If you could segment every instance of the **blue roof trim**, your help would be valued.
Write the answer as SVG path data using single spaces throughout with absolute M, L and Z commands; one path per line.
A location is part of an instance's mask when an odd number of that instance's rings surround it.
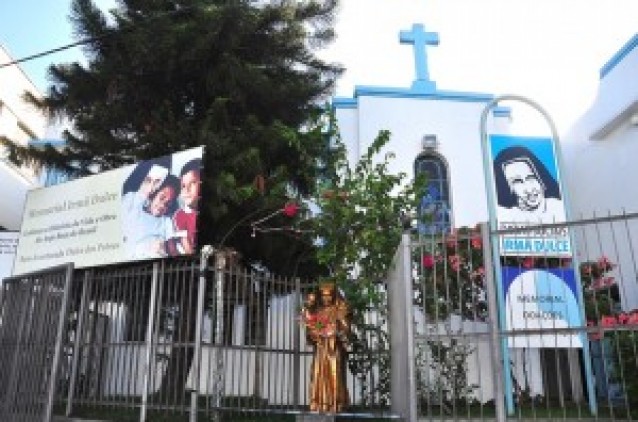
M 511 113 L 512 111 L 510 107 L 507 107 L 502 106 L 498 107 L 494 107 L 492 111 L 493 116 L 496 117 L 511 117 Z
M 340 97 L 336 97 L 332 99 L 332 104 L 333 108 L 344 109 L 356 109 L 358 106 L 358 100 L 355 98 Z
M 29 140 L 28 144 L 29 146 L 38 147 L 42 147 L 48 145 L 52 146 L 53 147 L 57 147 L 66 145 L 66 141 L 65 140 L 57 139 L 31 139 L 33 140 Z
M 418 98 L 436 100 L 446 100 L 466 102 L 489 102 L 495 97 L 490 94 L 452 91 L 434 90 L 426 90 L 410 88 L 396 88 L 384 87 L 362 86 L 356 86 L 354 97 L 369 96 L 399 98 Z
M 638 34 L 636 34 L 615 54 L 611 58 L 609 61 L 606 62 L 600 70 L 600 79 L 602 79 L 618 64 L 638 45 Z

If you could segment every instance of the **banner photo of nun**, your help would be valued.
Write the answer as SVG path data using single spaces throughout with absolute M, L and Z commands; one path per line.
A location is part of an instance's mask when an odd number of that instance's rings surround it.
M 502 137 L 492 136 L 493 167 L 497 206 L 497 211 L 496 215 L 499 222 L 535 224 L 565 222 L 565 206 L 561 192 L 553 146 L 551 139 L 541 138 L 528 138 Z
M 501 254 L 505 256 L 554 256 L 569 257 L 572 252 L 571 241 L 566 227 L 533 227 L 544 224 L 563 223 L 566 219 L 564 196 L 561 190 L 559 172 L 552 138 L 520 137 L 501 135 L 491 135 L 490 141 L 495 198 L 494 210 L 499 229 L 523 229 L 519 231 L 500 235 Z

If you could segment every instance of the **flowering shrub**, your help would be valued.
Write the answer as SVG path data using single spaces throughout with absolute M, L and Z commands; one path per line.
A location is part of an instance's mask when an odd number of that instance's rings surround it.
M 589 339 L 604 342 L 609 349 L 605 376 L 613 383 L 617 384 L 623 390 L 626 400 L 634 405 L 638 400 L 638 368 L 636 351 L 638 350 L 638 310 L 627 313 L 618 310 L 615 305 L 619 299 L 618 287 L 615 278 L 610 274 L 617 266 L 604 255 L 596 260 L 582 263 L 580 269 L 588 327 L 599 327 L 596 331 L 588 330 Z M 612 329 L 619 326 L 625 326 L 620 330 Z
M 451 314 L 459 315 L 469 320 L 485 320 L 487 316 L 487 300 L 484 287 L 485 273 L 483 266 L 483 247 L 481 235 L 478 229 L 461 228 L 454 230 L 452 234 L 436 237 L 423 237 L 424 251 L 420 257 L 420 283 L 416 296 L 416 301 L 423 308 L 430 319 L 441 320 L 446 318 Z
M 612 320 L 616 320 L 614 305 L 617 293 L 612 291 L 617 289 L 615 278 L 608 274 L 617 266 L 604 255 L 595 261 L 591 261 L 583 262 L 580 266 L 580 271 L 585 308 L 586 317 L 589 325 L 610 325 Z

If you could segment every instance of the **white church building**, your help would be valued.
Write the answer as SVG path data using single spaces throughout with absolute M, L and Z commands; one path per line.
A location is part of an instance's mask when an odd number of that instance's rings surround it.
M 415 24 L 408 30 L 400 31 L 399 41 L 413 48 L 416 72 L 414 81 L 407 87 L 356 86 L 352 97 L 336 97 L 332 103 L 342 138 L 348 149 L 350 162 L 354 162 L 363 154 L 381 129 L 390 131 L 391 137 L 386 149 L 396 154 L 391 170 L 413 176 L 416 172 L 427 172 L 429 179 L 429 187 L 444 214 L 435 218 L 442 227 L 434 228 L 440 232 L 462 227 L 470 227 L 489 220 L 488 199 L 481 144 L 481 116 L 486 107 L 496 96 L 491 93 L 462 92 L 440 88 L 428 72 L 428 49 L 439 44 L 438 34 L 426 31 L 423 25 Z M 567 204 L 570 220 L 638 211 L 638 192 L 635 184 L 638 174 L 635 158 L 638 154 L 638 80 L 635 76 L 638 69 L 638 34 L 617 52 L 601 69 L 598 95 L 590 108 L 560 141 L 561 169 L 563 187 L 569 194 Z M 612 274 L 619 285 L 621 309 L 626 312 L 638 309 L 637 259 L 630 245 L 632 239 L 638 242 L 638 219 L 618 221 L 623 227 L 620 240 L 609 228 L 589 227 L 580 231 L 580 244 L 575 240 L 576 259 L 591 260 L 598 256 L 611 256 L 617 265 Z M 552 388 L 539 378 L 543 359 L 549 361 L 558 359 L 536 349 L 510 349 L 517 379 L 525 378 L 531 393 L 542 394 Z M 509 135 L 513 116 L 510 107 L 492 107 L 484 128 L 487 133 Z M 581 397 L 585 393 L 583 384 L 579 377 L 573 377 L 570 384 L 573 397 Z M 575 349 L 568 349 L 567 363 L 572 373 L 579 373 Z M 489 357 L 488 344 L 479 344 L 476 353 L 483 356 L 470 359 L 480 361 Z M 469 365 L 468 377 L 476 382 L 476 365 Z M 493 392 L 484 390 L 481 394 L 488 399 Z M 463 322 L 457 321 L 457 329 L 463 331 Z
M 362 155 L 380 130 L 390 130 L 391 138 L 385 149 L 396 154 L 392 170 L 414 175 L 418 171 L 428 171 L 431 186 L 435 185 L 439 200 L 448 214 L 446 222 L 449 228 L 472 227 L 489 219 L 485 179 L 481 147 L 480 118 L 485 107 L 497 95 L 492 93 L 460 92 L 439 87 L 429 73 L 427 51 L 440 43 L 438 33 L 426 31 L 423 25 L 415 24 L 408 30 L 400 31 L 399 41 L 410 46 L 396 48 L 413 48 L 416 73 L 414 80 L 409 87 L 356 86 L 352 97 L 335 97 L 332 102 L 343 141 L 349 149 L 349 159 L 353 162 Z M 590 108 L 560 140 L 565 188 L 569 194 L 570 219 L 638 211 L 638 196 L 634 182 L 638 177 L 638 167 L 634 162 L 638 149 L 635 139 L 638 134 L 638 80 L 635 76 L 638 66 L 638 34 L 601 67 L 598 94 Z M 510 134 L 511 120 L 516 118 L 508 107 L 493 107 L 488 117 L 485 130 L 489 134 Z M 627 278 L 622 308 L 627 311 L 638 308 L 638 289 L 635 275 Z

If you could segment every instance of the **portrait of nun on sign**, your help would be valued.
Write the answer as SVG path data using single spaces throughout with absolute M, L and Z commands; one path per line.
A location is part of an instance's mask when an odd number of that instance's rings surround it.
M 493 163 L 494 179 L 496 188 L 497 210 L 497 218 L 499 222 L 552 223 L 565 221 L 565 213 L 564 204 L 558 181 L 548 169 L 546 164 L 528 147 L 520 145 L 513 145 L 502 149 L 495 155 Z

